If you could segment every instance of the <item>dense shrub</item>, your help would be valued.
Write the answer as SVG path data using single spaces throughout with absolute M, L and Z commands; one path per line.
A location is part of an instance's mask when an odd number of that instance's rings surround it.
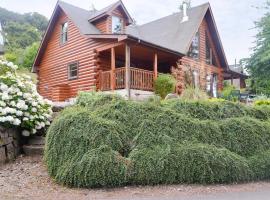
M 270 99 L 267 99 L 263 100 L 259 100 L 255 101 L 255 103 L 254 104 L 258 106 L 267 105 L 269 106 L 270 104 Z
M 170 158 L 173 160 L 170 162 L 178 162 L 175 169 L 177 176 L 177 182 L 180 183 L 220 183 L 229 183 L 245 181 L 250 179 L 252 173 L 249 167 L 247 162 L 244 158 L 225 149 L 220 149 L 213 146 L 205 145 L 201 144 L 191 145 L 186 144 L 179 147 L 173 148 L 172 154 L 175 156 Z
M 163 100 L 169 93 L 173 93 L 175 90 L 175 86 L 176 82 L 175 78 L 171 75 L 167 74 L 160 74 L 156 80 L 154 82 L 154 89 L 155 93 L 161 97 Z
M 227 119 L 220 122 L 220 127 L 222 134 L 222 146 L 240 155 L 245 156 L 250 156 L 259 151 L 267 149 L 270 147 L 270 127 L 269 123 L 259 121 L 255 119 L 249 118 L 233 118 L 231 119 Z
M 249 180 L 252 174 L 247 162 L 244 158 L 225 149 L 219 149 L 213 146 L 198 144 L 193 144 L 185 143 L 187 144 L 178 145 L 171 147 L 167 146 L 156 146 L 152 148 L 142 148 L 133 150 L 130 155 L 131 165 L 130 170 L 129 168 L 130 181 L 135 184 L 148 184 L 171 183 L 225 183 L 240 182 Z
M 254 179 L 257 180 L 261 180 L 270 179 L 270 150 L 269 150 L 257 154 L 253 156 L 248 159 L 249 161 L 250 166 L 254 173 Z
M 45 150 L 45 158 L 49 172 L 57 181 L 73 186 L 102 186 L 102 184 L 108 186 L 121 184 L 124 178 L 119 179 L 119 182 L 116 181 L 119 176 L 123 174 L 124 162 L 118 152 L 123 152 L 123 144 L 124 138 L 122 138 L 123 134 L 121 127 L 116 125 L 116 123 L 93 116 L 84 108 L 75 107 L 64 111 L 63 115 L 57 118 L 49 129 L 47 134 Z M 99 148 L 104 145 L 109 147 L 101 149 Z M 105 168 L 108 167 L 108 170 L 104 170 Z M 117 174 L 117 178 L 113 176 Z
M 59 182 L 67 185 L 79 187 L 109 187 L 130 184 L 140 184 L 201 183 L 229 183 L 257 179 L 268 178 L 268 168 L 267 153 L 263 154 L 258 153 L 270 150 L 270 132 L 269 109 L 260 107 L 246 107 L 241 104 L 224 101 L 194 101 L 190 102 L 179 100 L 168 100 L 159 104 L 151 102 L 140 102 L 126 101 L 117 96 L 89 93 L 82 93 L 79 97 L 76 105 L 63 111 L 52 124 L 47 134 L 45 153 L 45 160 L 48 166 L 49 174 Z M 256 165 L 256 160 L 262 165 Z

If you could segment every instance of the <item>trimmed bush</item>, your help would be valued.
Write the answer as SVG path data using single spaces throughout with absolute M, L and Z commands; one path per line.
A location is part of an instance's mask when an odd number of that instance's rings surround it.
M 249 118 L 234 118 L 230 119 L 227 119 L 220 122 L 220 127 L 222 134 L 222 146 L 230 150 L 231 151 L 243 156 L 250 156 L 259 151 L 268 149 L 270 146 L 270 127 L 269 123 L 259 121 L 255 119 Z
M 171 183 L 175 182 L 175 171 L 170 170 L 170 149 L 171 148 L 167 147 L 156 146 L 152 148 L 145 148 L 135 149 L 131 152 L 129 157 L 131 162 L 130 167 L 128 171 L 129 178 L 129 182 L 133 184 L 146 185 L 153 185 L 163 183 Z
M 225 149 L 220 149 L 213 146 L 206 145 L 202 144 L 198 144 L 190 145 L 186 144 L 176 148 L 172 148 L 172 153 L 171 162 L 177 162 L 177 164 L 173 164 L 176 168 L 171 170 L 176 171 L 176 183 L 200 183 L 204 184 L 219 183 L 228 183 L 241 182 L 249 180 L 252 174 L 252 173 L 245 158 L 244 158 Z
M 270 178 L 270 150 L 266 150 L 268 151 L 261 152 L 253 156 L 248 159 L 249 160 L 249 164 L 254 173 L 254 179 L 257 180 L 269 180 Z
M 160 74 L 156 80 L 154 82 L 154 88 L 155 94 L 159 95 L 163 100 L 169 93 L 173 93 L 175 90 L 175 86 L 176 82 L 175 78 L 171 75 L 167 74 Z
M 200 183 L 204 184 L 241 182 L 249 180 L 252 175 L 252 172 L 249 167 L 246 159 L 225 149 L 221 149 L 207 145 L 186 143 L 182 145 L 177 145 L 170 147 L 160 146 L 156 146 L 152 148 L 142 148 L 133 150 L 130 155 L 131 164 L 129 172 L 130 181 L 134 184 L 138 184 L 142 185 L 146 184 L 151 185 L 163 183 Z
M 270 148 L 270 111 L 261 107 L 246 107 L 241 104 L 224 101 L 193 101 L 189 102 L 178 100 L 172 100 L 164 101 L 160 104 L 148 102 L 139 102 L 127 101 L 117 96 L 91 93 L 81 93 L 76 105 L 66 109 L 57 117 L 49 129 L 47 134 L 45 150 L 45 159 L 49 173 L 57 182 L 70 186 L 79 187 L 112 187 L 130 184 L 146 185 L 180 183 L 201 183 L 205 184 L 220 183 L 230 183 L 246 181 L 256 179 L 268 179 L 268 152 Z
M 45 150 L 45 159 L 48 169 L 50 175 L 60 182 L 68 185 L 77 187 L 78 186 L 92 187 L 99 186 L 106 186 L 116 186 L 122 183 L 122 179 L 119 179 L 119 182 L 115 182 L 116 177 L 110 177 L 112 173 L 119 174 L 123 174 L 123 167 L 124 163 L 119 166 L 114 164 L 121 161 L 120 157 L 117 152 L 124 152 L 123 138 L 124 134 L 120 126 L 114 122 L 102 119 L 92 115 L 84 108 L 77 107 L 73 108 L 67 109 L 53 123 L 49 129 L 47 134 Z M 104 145 L 108 146 L 111 150 L 110 151 L 105 147 L 105 151 L 98 149 Z M 99 178 L 101 182 L 96 179 L 88 178 L 93 176 L 95 173 Z M 99 150 L 108 153 L 104 153 L 104 158 L 102 158 L 102 154 L 97 153 Z M 105 167 L 112 165 L 109 171 L 104 171 Z M 86 171 L 77 171 L 84 166 Z M 104 180 L 108 180 L 107 184 Z

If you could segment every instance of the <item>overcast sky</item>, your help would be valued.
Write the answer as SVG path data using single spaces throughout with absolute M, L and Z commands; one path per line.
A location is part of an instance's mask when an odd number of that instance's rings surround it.
M 263 16 L 263 11 L 253 7 L 256 6 L 262 6 L 266 0 L 192 0 L 192 7 L 209 1 L 211 5 L 225 51 L 229 63 L 233 64 L 235 59 L 240 60 L 238 59 L 248 57 L 251 52 L 250 48 L 254 46 L 253 41 L 254 43 L 256 32 L 253 22 Z M 138 24 L 141 24 L 169 15 L 174 12 L 177 12 L 181 0 L 123 0 L 123 1 L 131 15 L 135 19 Z M 58 0 L 0 0 L 0 6 L 13 11 L 20 12 L 18 13 L 32 12 L 36 11 L 50 18 L 52 12 L 57 1 Z M 91 5 L 94 4 L 96 9 L 100 9 L 117 0 L 65 0 L 65 1 L 86 9 L 90 9 Z

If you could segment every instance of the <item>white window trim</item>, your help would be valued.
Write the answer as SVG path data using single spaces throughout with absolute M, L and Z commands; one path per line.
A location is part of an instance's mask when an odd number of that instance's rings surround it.
M 68 66 L 68 80 L 71 80 L 78 79 L 79 69 L 79 63 L 77 62 L 71 62 L 73 63 L 69 63 Z M 77 76 L 71 76 L 71 67 L 73 67 L 73 65 L 76 65 Z

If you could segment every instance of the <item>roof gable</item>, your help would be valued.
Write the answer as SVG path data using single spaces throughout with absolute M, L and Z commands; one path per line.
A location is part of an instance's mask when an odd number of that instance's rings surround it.
M 89 22 L 93 22 L 105 16 L 111 15 L 113 11 L 119 7 L 120 7 L 123 12 L 123 13 L 128 21 L 128 25 L 129 24 L 133 23 L 133 20 L 125 7 L 122 1 L 121 0 L 114 3 L 98 11 L 96 11 L 92 12 L 90 17 L 89 18 Z

